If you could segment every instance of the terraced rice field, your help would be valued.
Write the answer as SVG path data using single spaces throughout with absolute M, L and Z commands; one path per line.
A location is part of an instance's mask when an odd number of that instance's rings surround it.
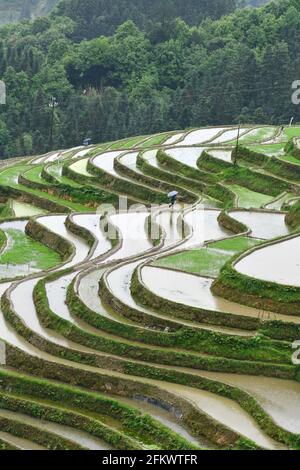
M 241 130 L 241 140 L 236 165 L 233 157 L 238 129 L 233 126 L 134 137 L 98 146 L 57 151 L 45 155 L 3 162 L 0 171 L 1 202 L 0 207 L 0 448 L 26 450 L 89 450 L 300 449 L 300 368 L 291 344 L 300 339 L 300 293 L 299 226 L 300 175 L 297 171 L 298 150 L 276 141 L 279 130 L 273 127 L 246 127 Z M 300 136 L 300 129 L 295 127 L 285 130 L 284 140 Z M 167 194 L 173 190 L 179 192 L 175 208 L 170 208 Z

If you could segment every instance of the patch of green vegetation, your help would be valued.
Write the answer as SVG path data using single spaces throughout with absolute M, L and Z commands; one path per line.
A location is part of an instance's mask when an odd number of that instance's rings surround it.
M 144 148 L 150 147 L 154 146 L 159 145 L 165 141 L 170 135 L 169 133 L 164 133 L 166 134 L 162 134 L 156 135 L 152 137 L 142 144 L 140 146 Z
M 184 252 L 161 259 L 155 262 L 154 265 L 160 267 L 177 269 L 182 271 L 209 277 L 217 277 L 223 265 L 231 258 L 232 254 L 222 252 L 208 248 L 200 248 L 202 249 Z
M 17 186 L 18 180 L 18 176 L 25 171 L 28 170 L 28 166 L 23 164 L 17 164 L 19 165 L 14 165 L 7 168 L 1 172 L 0 173 L 0 184 L 6 185 L 7 186 L 12 185 Z
M 140 142 L 144 141 L 146 137 L 141 136 L 137 136 L 137 137 L 132 138 L 124 140 L 125 141 L 119 141 L 110 146 L 110 149 L 114 150 L 115 149 L 129 149 L 135 146 Z
M 285 134 L 289 140 L 295 137 L 300 137 L 300 127 L 289 127 L 285 129 Z
M 263 172 L 263 170 L 258 171 L 254 171 L 249 169 L 245 167 L 236 166 L 236 167 L 233 166 L 222 172 L 223 181 L 229 184 L 237 185 L 242 186 L 251 190 L 255 192 L 262 193 L 269 196 L 277 196 L 285 191 L 289 191 L 291 186 L 289 183 L 283 180 L 267 174 Z
M 80 188 L 81 186 L 80 184 L 62 175 L 62 168 L 64 164 L 64 163 L 59 162 L 51 165 L 47 167 L 47 172 L 52 176 L 59 182 L 73 187 Z
M 61 259 L 58 253 L 50 249 L 44 245 L 33 240 L 20 230 L 10 228 L 5 231 L 8 237 L 8 248 L 0 256 L 0 264 L 22 265 L 29 264 L 33 265 L 37 269 L 48 269 L 55 266 L 61 262 Z
M 7 240 L 7 239 L 6 235 L 4 231 L 0 229 L 0 251 L 2 251 L 6 244 Z
M 41 173 L 43 169 L 43 165 L 36 165 L 32 168 L 31 168 L 25 172 L 24 176 L 28 179 L 33 182 L 39 183 L 46 184 L 46 181 L 42 178 Z
M 2 219 L 14 217 L 14 215 L 15 215 L 10 202 L 5 202 L 7 203 L 0 204 L 0 218 Z
M 300 165 L 300 161 L 299 158 L 294 157 L 291 155 L 282 155 L 284 156 L 279 156 L 280 160 L 286 161 L 293 164 Z
M 155 266 L 180 270 L 186 272 L 214 278 L 218 276 L 220 270 L 229 259 L 235 254 L 244 251 L 253 246 L 257 245 L 260 241 L 246 237 L 238 237 L 233 239 L 225 240 L 211 244 L 207 247 L 196 250 L 187 251 L 166 257 L 159 260 L 154 263 Z
M 110 142 L 111 143 L 103 144 L 99 145 L 92 148 L 86 155 L 88 157 L 92 157 L 100 153 L 108 148 L 109 148 L 112 143 Z
M 236 237 L 222 240 L 211 243 L 209 245 L 210 248 L 238 253 L 238 252 L 242 252 L 248 249 L 261 243 L 262 243 L 262 241 L 258 239 L 253 238 L 244 236 L 238 236 L 240 237 Z
M 246 188 L 242 187 L 238 185 L 232 185 L 227 187 L 236 194 L 237 194 L 238 198 L 238 206 L 244 208 L 260 208 L 264 205 L 271 201 L 273 198 L 264 194 L 257 192 L 252 191 Z
M 18 176 L 24 172 L 29 167 L 24 165 L 16 165 L 6 169 L 0 173 L 0 185 L 12 187 L 37 196 L 57 203 L 70 208 L 71 209 L 76 212 L 83 212 L 91 211 L 93 210 L 79 203 L 74 202 L 60 198 L 52 194 L 36 189 L 29 188 L 19 184 L 18 181 Z
M 240 140 L 244 143 L 242 144 L 259 142 L 270 139 L 275 135 L 276 129 L 277 128 L 271 127 L 265 127 L 263 128 L 262 128 L 251 131 L 240 138 Z
M 262 145 L 264 144 L 258 145 L 253 145 L 249 146 L 249 149 L 254 152 L 261 153 L 262 153 L 269 156 L 273 155 L 277 155 L 283 152 L 284 150 L 284 144 L 282 143 L 276 143 L 272 144 L 268 144 Z
M 297 201 L 293 204 L 292 204 L 288 214 L 287 213 L 286 219 L 286 223 L 293 229 L 299 229 L 300 225 L 300 202 L 296 200 Z

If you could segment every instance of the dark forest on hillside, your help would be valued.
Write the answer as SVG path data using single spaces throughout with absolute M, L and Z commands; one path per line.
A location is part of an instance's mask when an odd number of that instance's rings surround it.
M 119 26 L 113 36 L 98 36 L 102 26 L 96 20 L 89 23 L 91 9 L 85 8 L 81 13 L 75 8 L 78 3 L 93 4 L 93 0 L 86 2 L 70 0 L 61 4 L 50 17 L 39 18 L 34 21 L 4 26 L 0 31 L 0 77 L 6 81 L 8 94 L 7 105 L 0 108 L 0 154 L 5 157 L 24 154 L 41 153 L 49 149 L 49 131 L 51 119 L 50 98 L 55 97 L 58 103 L 54 115 L 54 147 L 67 147 L 80 143 L 87 135 L 95 142 L 108 141 L 127 136 L 195 126 L 226 124 L 241 122 L 278 123 L 288 122 L 292 115 L 299 121 L 299 108 L 291 104 L 291 83 L 300 77 L 299 49 L 300 43 L 300 5 L 298 0 L 282 0 L 259 9 L 236 10 L 233 14 L 217 19 L 207 18 L 195 25 L 188 25 L 184 20 L 191 21 L 190 12 L 183 12 L 184 19 L 158 15 L 145 25 L 138 21 L 128 21 Z M 203 0 L 202 16 L 206 4 L 214 17 L 213 7 L 225 2 Z M 87 24 L 90 24 L 88 40 L 79 40 L 87 35 Z M 179 6 L 188 3 L 176 1 Z M 191 0 L 191 6 L 200 3 Z M 72 12 L 66 9 L 73 5 Z M 153 10 L 157 2 L 152 2 Z

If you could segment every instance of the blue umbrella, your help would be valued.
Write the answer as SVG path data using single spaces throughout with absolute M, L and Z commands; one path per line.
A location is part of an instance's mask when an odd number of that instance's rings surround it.
M 169 193 L 168 196 L 170 198 L 178 195 L 179 193 L 177 191 L 173 191 Z

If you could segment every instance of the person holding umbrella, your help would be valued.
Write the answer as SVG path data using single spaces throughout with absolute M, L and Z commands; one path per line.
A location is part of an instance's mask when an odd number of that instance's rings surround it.
M 171 207 L 173 208 L 175 204 L 177 199 L 178 193 L 177 191 L 173 191 L 168 194 L 168 198 L 170 199 L 170 203 L 169 205 L 170 209 Z

